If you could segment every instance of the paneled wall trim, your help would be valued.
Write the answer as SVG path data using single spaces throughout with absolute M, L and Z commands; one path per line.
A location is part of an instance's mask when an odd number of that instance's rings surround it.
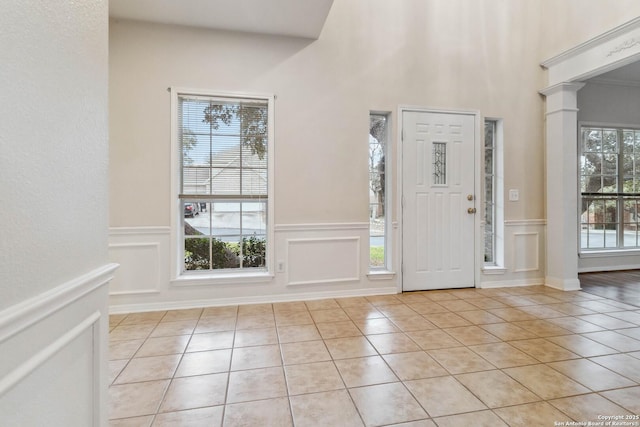
M 109 257 L 111 261 L 121 265 L 110 285 L 110 295 L 133 295 L 158 294 L 160 290 L 169 280 L 169 259 L 170 227 L 114 227 L 109 229 Z
M 539 266 L 540 232 L 517 232 L 512 234 L 514 242 L 513 245 L 515 257 L 514 258 L 514 272 L 518 272 L 539 271 Z
M 308 232 L 312 231 L 351 230 L 368 230 L 369 226 L 369 222 L 355 222 L 351 223 L 320 223 L 298 224 L 279 224 L 275 226 L 275 232 L 281 232 L 301 231 Z M 395 223 L 396 227 L 397 223 Z
M 350 237 L 307 238 L 287 239 L 287 266 L 289 264 L 287 285 L 303 285 L 321 283 L 331 283 L 355 281 L 360 280 L 360 236 Z
M 107 284 L 113 277 L 114 272 L 118 267 L 116 263 L 111 263 L 83 275 L 24 302 L 12 306 L 0 313 L 0 345 L 13 336 L 36 323 L 41 321 L 56 312 L 75 302 L 84 296 Z
M 505 220 L 503 224 L 507 227 L 526 226 L 545 226 L 546 224 L 546 220 L 544 219 L 531 219 L 527 220 Z
M 273 258 L 276 269 L 268 274 L 253 275 L 249 274 L 225 278 L 221 275 L 192 278 L 172 278 L 169 266 L 176 259 L 171 253 L 171 227 L 117 227 L 110 229 L 109 242 L 110 261 L 119 263 L 120 267 L 110 285 L 110 312 L 142 311 L 235 304 L 243 304 L 393 293 L 397 292 L 395 274 L 372 278 L 367 274 L 369 265 L 369 222 L 342 222 L 333 223 L 277 224 L 274 228 Z
M 0 351 L 2 362 L 0 366 L 0 411 L 3 415 L 2 426 L 45 425 L 102 425 L 107 418 L 106 379 L 104 369 L 107 359 L 108 309 L 106 302 L 108 285 L 118 264 L 107 264 L 88 273 L 60 285 L 46 292 L 0 312 Z M 63 392 L 68 398 L 62 405 L 54 398 Z
M 527 219 L 523 220 L 505 220 L 504 235 L 505 254 L 504 265 L 496 267 L 488 267 L 482 270 L 480 288 L 491 288 L 513 286 L 524 286 L 545 284 L 545 264 L 544 249 L 546 245 L 546 219 Z

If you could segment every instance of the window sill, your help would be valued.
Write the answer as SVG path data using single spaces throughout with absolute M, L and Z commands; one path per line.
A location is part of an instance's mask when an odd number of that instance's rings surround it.
M 396 274 L 396 273 L 391 271 L 385 270 L 381 270 L 377 271 L 373 270 L 375 271 L 371 271 L 367 274 L 368 279 L 371 280 L 390 280 L 395 278 Z
M 241 284 L 264 283 L 272 281 L 275 276 L 269 272 L 263 271 L 264 272 L 250 273 L 214 274 L 197 274 L 189 275 L 187 274 L 179 276 L 171 281 L 170 285 L 175 287 L 198 286 L 212 286 L 230 284 Z
M 499 266 L 484 266 L 482 269 L 482 273 L 486 275 L 502 275 L 506 273 L 507 269 L 503 267 Z
M 615 250 L 599 250 L 584 252 L 579 253 L 579 258 L 602 258 L 613 257 L 632 256 L 636 256 L 640 255 L 640 249 L 617 249 Z

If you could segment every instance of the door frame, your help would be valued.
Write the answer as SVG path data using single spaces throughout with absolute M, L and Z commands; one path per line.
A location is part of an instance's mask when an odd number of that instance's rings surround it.
M 403 213 L 403 144 L 403 115 L 409 112 L 465 115 L 474 116 L 474 177 L 475 207 L 477 211 L 474 220 L 474 288 L 480 288 L 481 268 L 483 264 L 481 257 L 483 253 L 482 247 L 483 241 L 482 227 L 483 219 L 483 211 L 482 207 L 484 200 L 482 192 L 482 146 L 481 115 L 479 110 L 458 110 L 434 108 L 406 105 L 399 105 L 397 116 L 397 125 L 396 180 L 396 206 L 398 230 L 397 235 L 397 293 L 403 293 L 403 238 L 404 234 Z

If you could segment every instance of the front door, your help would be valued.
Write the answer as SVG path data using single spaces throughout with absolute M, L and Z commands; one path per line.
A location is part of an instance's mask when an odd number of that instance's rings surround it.
M 402 117 L 403 142 L 402 147 L 402 283 L 403 291 L 474 287 L 475 241 L 475 210 L 478 206 L 475 191 L 475 115 L 432 112 L 404 111 Z

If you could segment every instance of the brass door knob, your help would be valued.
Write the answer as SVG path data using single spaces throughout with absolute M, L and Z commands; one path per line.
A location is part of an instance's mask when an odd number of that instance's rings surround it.
M 468 214 L 475 214 L 476 212 L 476 208 L 468 208 L 467 210 Z

